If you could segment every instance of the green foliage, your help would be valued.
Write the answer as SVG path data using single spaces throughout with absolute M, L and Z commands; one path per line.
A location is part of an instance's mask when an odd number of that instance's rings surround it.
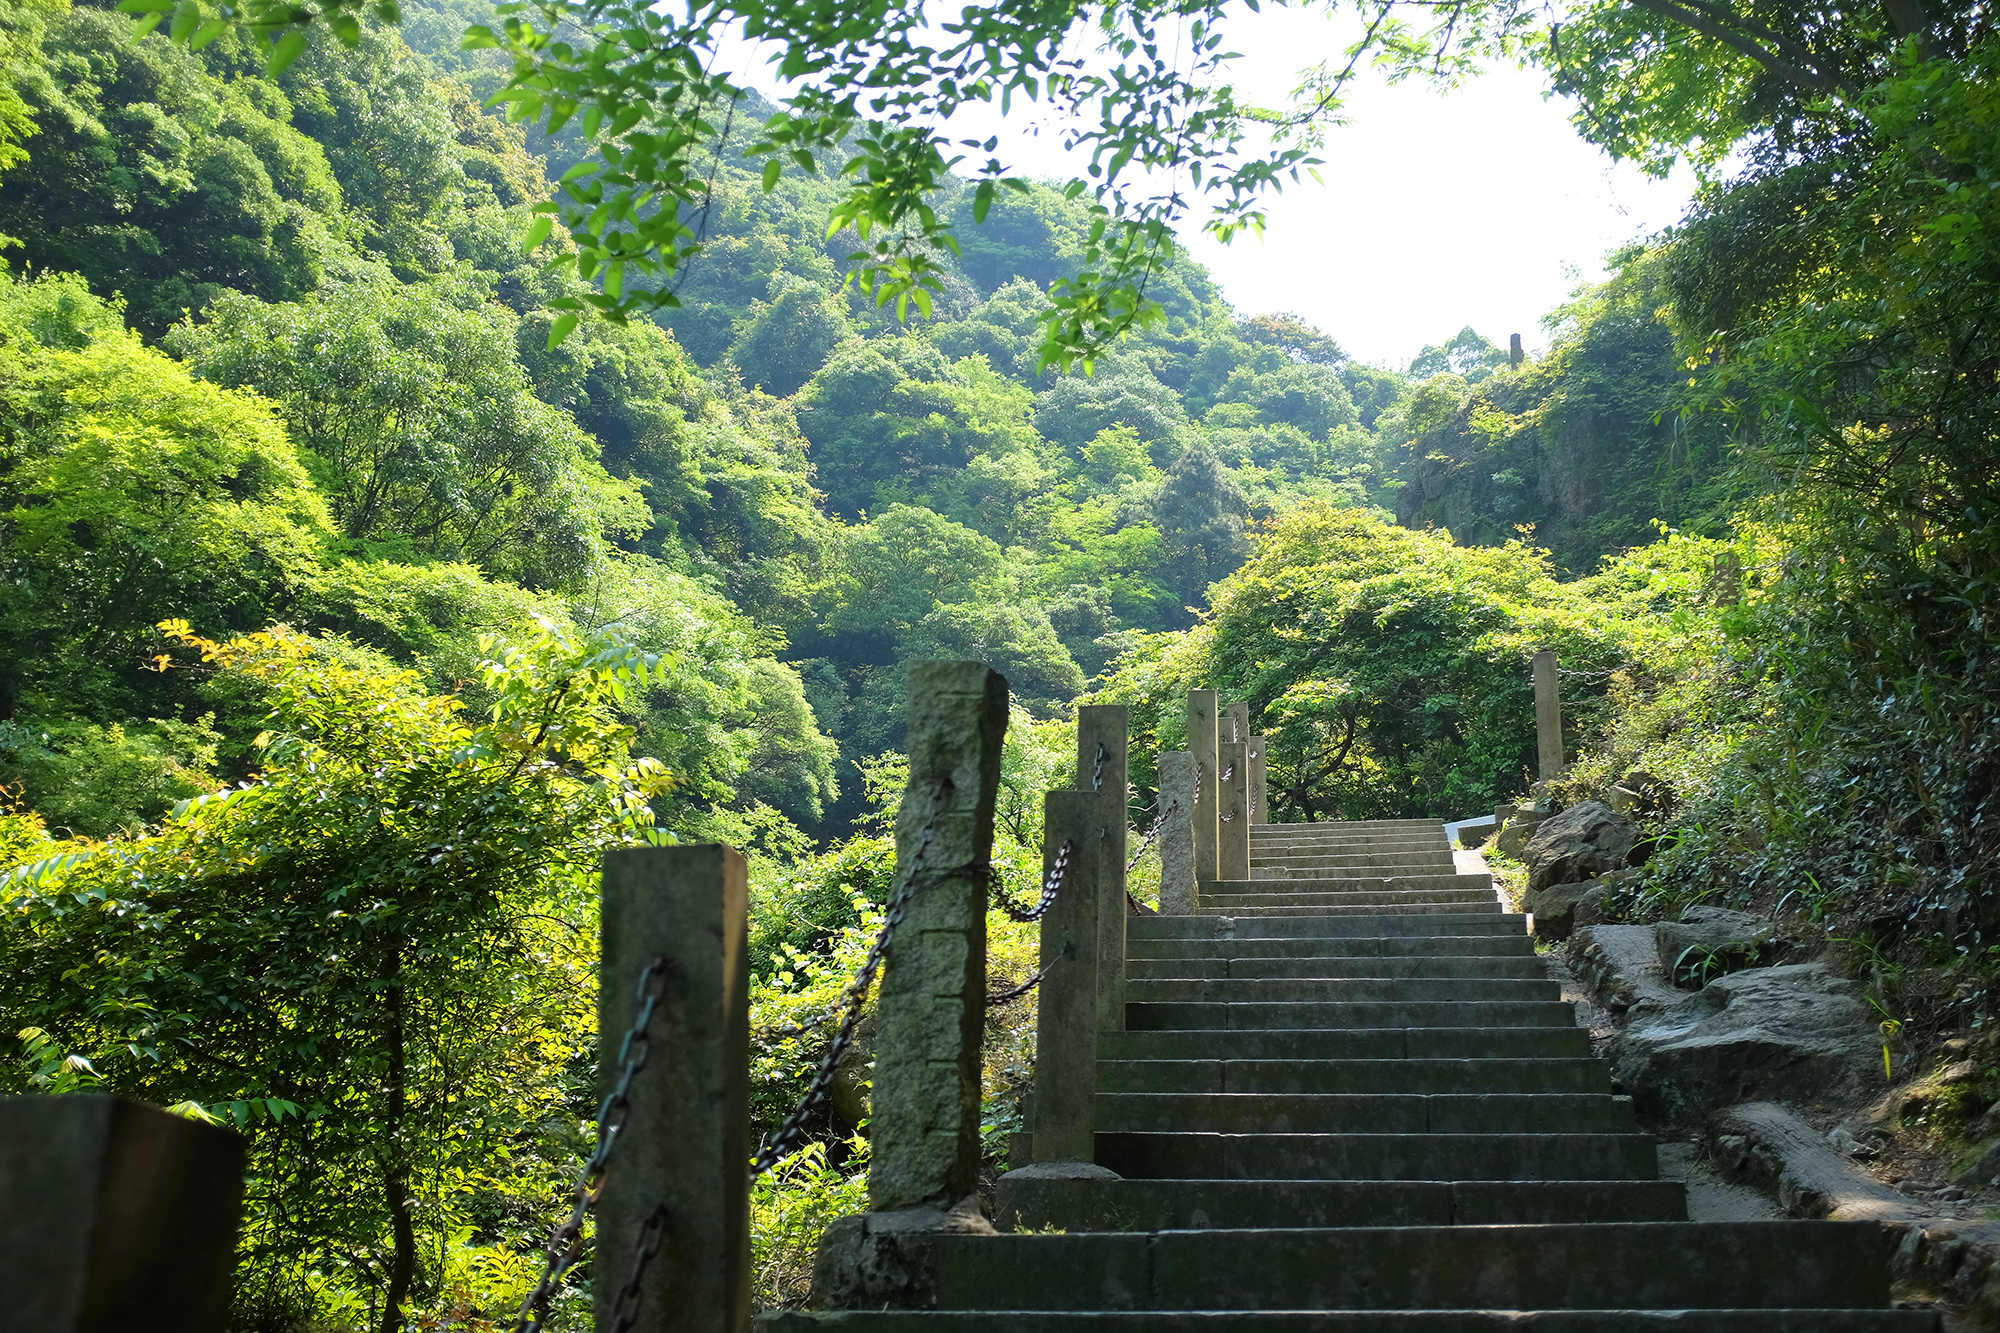
M 251 1319 L 359 1302 L 390 1313 L 443 1299 L 448 1253 L 463 1226 L 518 1242 L 540 1214 L 573 1150 L 594 1024 L 586 986 L 599 850 L 656 836 L 648 801 L 670 781 L 657 762 L 632 760 L 610 707 L 661 671 L 661 661 L 608 636 L 574 637 L 551 627 L 521 646 L 500 645 L 482 669 L 492 716 L 475 721 L 457 700 L 425 694 L 408 674 L 319 652 L 307 639 L 281 631 L 215 643 L 166 627 L 208 670 L 263 694 L 272 710 L 257 779 L 190 803 L 153 834 L 17 869 L 0 887 L 8 964 L 0 988 L 8 1029 L 34 1024 L 120 1091 L 164 1103 L 288 1102 L 301 1114 L 254 1123 L 239 1308 Z
M 10 575 L 0 586 L 0 631 L 12 647 L 0 669 L 0 699 L 10 712 L 26 703 L 45 717 L 77 709 L 114 720 L 137 715 L 158 617 L 182 609 L 221 625 L 256 626 L 285 613 L 308 578 L 329 528 L 325 509 L 269 406 L 252 397 L 196 380 L 170 358 L 146 348 L 70 278 L 19 283 L 0 273 L 0 540 Z
M 177 330 L 169 344 L 205 377 L 233 386 L 250 385 L 279 404 L 346 537 L 356 543 L 400 542 L 419 556 L 464 561 L 531 587 L 572 582 L 593 565 L 607 531 L 633 533 L 646 525 L 641 501 L 597 464 L 592 443 L 567 415 L 539 400 L 515 354 L 516 319 L 501 306 L 471 302 L 446 286 L 366 285 L 337 287 L 298 305 L 267 305 L 233 294 L 218 302 L 210 322 Z
M 106 727 L 68 720 L 49 722 L 46 729 L 33 721 L 0 720 L 0 786 L 18 789 L 21 800 L 72 836 L 94 838 L 139 831 L 162 818 L 178 803 L 218 790 L 212 773 L 221 736 L 212 729 L 212 713 L 192 724 L 158 718 L 131 729 L 116 723 Z
M 1253 728 L 1269 730 L 1271 814 L 1277 820 L 1416 817 L 1485 808 L 1528 787 L 1534 755 L 1533 707 L 1527 660 L 1547 646 L 1586 683 L 1565 689 L 1566 726 L 1580 732 L 1603 717 L 1602 689 L 1586 682 L 1631 654 L 1655 655 L 1661 626 L 1701 586 L 1688 572 L 1714 559 L 1714 545 L 1683 538 L 1585 580 L 1562 585 L 1544 553 L 1517 542 L 1498 548 L 1461 547 L 1444 535 L 1400 529 L 1361 510 L 1310 503 L 1280 518 L 1256 538 L 1249 563 L 1219 586 L 1213 617 L 1184 636 L 1149 639 L 1120 662 L 1099 693 L 1103 699 L 1135 706 L 1142 753 L 1183 743 L 1185 690 L 1203 682 L 1249 704 Z

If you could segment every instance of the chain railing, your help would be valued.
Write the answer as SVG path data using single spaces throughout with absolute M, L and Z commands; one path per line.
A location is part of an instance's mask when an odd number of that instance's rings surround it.
M 1015 903 L 1008 895 L 997 868 L 989 868 L 991 897 L 993 905 L 1015 921 L 1029 923 L 1039 921 L 1053 906 L 1067 876 L 1073 848 L 1069 841 L 1065 841 L 1058 850 L 1054 864 L 1044 880 L 1039 901 L 1032 907 L 1023 907 Z
M 619 1048 L 620 1071 L 616 1084 L 600 1105 L 596 1120 L 597 1142 L 573 1189 L 571 1214 L 556 1228 L 547 1245 L 542 1276 L 523 1304 L 512 1333 L 541 1333 L 547 1326 L 549 1305 L 569 1270 L 581 1259 L 587 1247 L 583 1229 L 603 1193 L 611 1154 L 630 1109 L 629 1094 L 633 1079 L 644 1066 L 650 1054 L 651 1024 L 665 990 L 668 968 L 665 958 L 655 958 L 641 973 L 638 988 L 639 1009 Z M 663 1218 L 657 1209 L 641 1230 L 631 1275 L 619 1295 L 616 1310 L 629 1313 L 625 1323 L 613 1322 L 613 1331 L 629 1329 L 637 1317 L 640 1279 L 658 1247 Z
M 752 1179 L 769 1171 L 793 1152 L 809 1119 L 828 1095 L 857 1030 L 864 1008 L 865 1000 L 917 888 L 919 874 L 935 835 L 936 822 L 942 806 L 943 786 L 941 782 L 914 853 L 906 867 L 900 867 L 900 881 L 888 900 L 881 927 L 861 966 L 847 985 L 834 1010 L 814 1025 L 799 1030 L 798 1036 L 829 1020 L 835 1012 L 841 1015 L 841 1024 L 828 1051 L 802 1099 L 771 1138 L 761 1145 L 751 1165 Z
M 1143 836 L 1140 844 L 1127 863 L 1126 871 L 1128 875 L 1135 870 L 1147 852 L 1155 843 L 1164 829 L 1168 816 L 1166 810 L 1162 811 L 1151 827 Z

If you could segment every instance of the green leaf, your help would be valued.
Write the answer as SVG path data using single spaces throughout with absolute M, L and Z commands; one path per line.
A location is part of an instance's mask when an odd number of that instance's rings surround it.
M 769 193 L 776 188 L 781 174 L 781 164 L 774 159 L 766 163 L 763 169 L 762 177 L 764 192 Z
M 531 226 L 522 244 L 522 253 L 531 253 L 545 242 L 553 231 L 553 219 L 547 216 L 540 216 Z
M 305 50 L 307 42 L 306 34 L 302 31 L 295 30 L 287 33 L 276 42 L 267 57 L 266 64 L 267 73 L 272 77 L 282 74 Z
M 549 332 L 547 343 L 548 350 L 553 351 L 562 343 L 577 326 L 579 319 L 578 314 L 568 313 L 561 316 L 554 321 Z

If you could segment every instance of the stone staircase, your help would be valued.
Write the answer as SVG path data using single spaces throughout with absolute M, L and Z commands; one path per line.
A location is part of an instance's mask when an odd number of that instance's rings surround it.
M 997 1195 L 1003 1236 L 939 1235 L 926 1247 L 925 1308 L 764 1316 L 766 1329 L 1131 1330 L 1408 1330 L 1413 1333 L 1754 1330 L 1767 1333 L 1932 1333 L 1935 1313 L 1889 1308 L 1890 1233 L 1868 1222 L 1688 1223 L 1683 1186 L 1659 1180 L 1655 1150 L 1534 955 L 1520 917 L 1504 914 L 1487 876 L 1457 874 L 1440 825 L 1421 820 L 1357 824 L 1252 826 L 1251 879 L 1204 887 L 1200 915 L 1133 918 L 1127 928 L 1126 1030 L 1099 1035 L 1096 1165 L 1041 1165 L 1003 1177 Z

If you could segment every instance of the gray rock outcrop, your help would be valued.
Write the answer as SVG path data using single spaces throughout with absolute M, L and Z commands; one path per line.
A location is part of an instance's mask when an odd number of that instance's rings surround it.
M 1595 925 L 1578 928 L 1565 951 L 1570 967 L 1603 1006 L 1615 1015 L 1641 1016 L 1674 1006 L 1689 997 L 1668 985 L 1658 961 L 1654 925 Z
M 1702 974 L 1701 964 L 1712 958 L 1720 961 L 1716 972 L 1740 970 L 1751 965 L 1775 940 L 1774 924 L 1743 912 L 1724 908 L 1696 906 L 1685 911 L 1680 922 L 1660 923 L 1655 929 L 1659 961 L 1669 981 L 1687 985 L 1690 973 L 1703 982 L 1712 978 Z
M 1612 1046 L 1613 1069 L 1643 1115 L 1660 1120 L 1690 1120 L 1737 1102 L 1778 1099 L 1798 1101 L 1821 1097 L 1854 1097 L 1863 1094 L 1882 1069 L 1880 1036 L 1865 1006 L 1854 996 L 1855 985 L 1818 962 L 1749 970 L 1723 977 L 1669 1006 L 1638 1016 Z
M 1529 868 L 1529 891 L 1555 885 L 1578 883 L 1626 866 L 1629 852 L 1641 836 L 1637 826 L 1602 803 L 1588 800 L 1543 821 L 1526 844 L 1522 854 Z

